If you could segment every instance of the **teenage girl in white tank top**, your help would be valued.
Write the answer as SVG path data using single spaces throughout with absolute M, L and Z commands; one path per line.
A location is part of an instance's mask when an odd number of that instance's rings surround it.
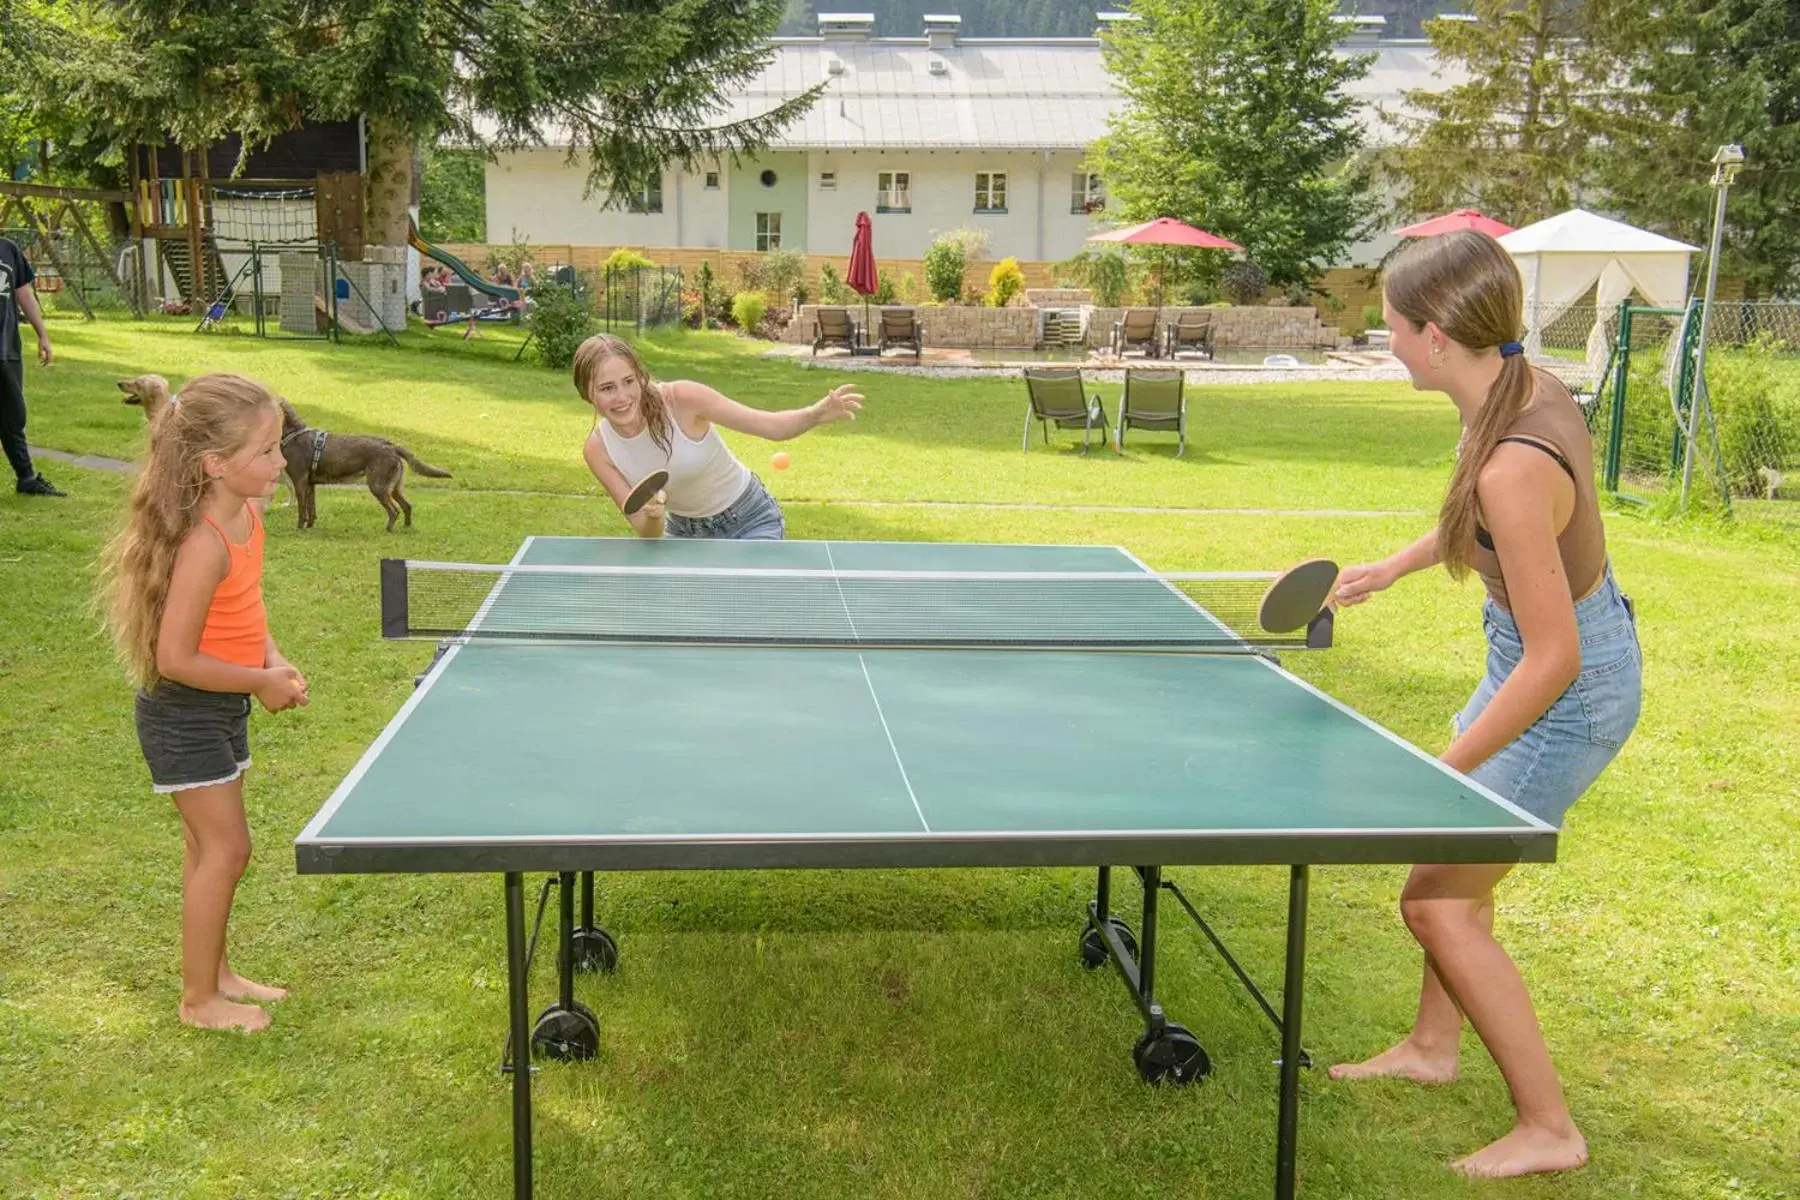
M 595 410 L 596 424 L 582 447 L 587 464 L 620 509 L 637 483 L 654 470 L 668 470 L 669 482 L 648 505 L 626 518 L 639 537 L 694 536 L 729 537 L 781 536 L 780 510 L 759 479 L 733 455 L 718 433 L 720 427 L 774 441 L 790 440 L 821 424 L 855 418 L 863 397 L 844 384 L 808 407 L 769 412 L 735 402 L 707 385 L 685 380 L 659 383 L 652 380 L 630 344 L 611 334 L 599 334 L 584 342 L 574 358 L 575 389 Z

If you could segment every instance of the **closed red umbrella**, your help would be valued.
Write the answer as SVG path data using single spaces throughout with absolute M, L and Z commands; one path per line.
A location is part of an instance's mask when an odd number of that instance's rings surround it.
M 865 344 L 869 343 L 868 320 L 868 298 L 878 290 L 878 274 L 872 247 L 872 223 L 867 212 L 858 212 L 856 219 L 856 227 L 846 280 L 849 287 L 865 298 L 865 318 L 863 326 L 863 339 Z
M 1496 238 L 1512 232 L 1513 228 L 1501 222 L 1488 217 L 1474 209 L 1461 209 L 1393 231 L 1396 237 L 1425 238 L 1465 229 L 1472 229 Z

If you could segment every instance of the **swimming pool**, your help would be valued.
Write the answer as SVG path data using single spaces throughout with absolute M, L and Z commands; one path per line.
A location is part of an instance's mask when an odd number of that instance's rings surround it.
M 1029 363 L 1060 363 L 1101 366 L 1117 369 L 1120 365 L 1202 367 L 1210 364 L 1222 366 L 1254 366 L 1277 365 L 1324 366 L 1330 363 L 1325 351 L 1313 348 L 1232 346 L 1217 348 L 1211 361 L 1191 354 L 1173 359 L 1148 359 L 1133 355 L 1121 362 L 1109 359 L 1104 364 L 1090 357 L 1090 352 L 1081 347 L 1009 348 L 976 348 L 965 351 L 939 351 L 944 356 L 938 360 L 942 365 L 953 365 L 960 360 L 980 364 Z M 1295 363 L 1270 364 L 1264 360 L 1277 355 L 1291 356 Z

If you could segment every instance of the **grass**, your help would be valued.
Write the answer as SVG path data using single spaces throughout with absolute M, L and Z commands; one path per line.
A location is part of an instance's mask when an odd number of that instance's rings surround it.
M 0 1194 L 9 1197 L 489 1197 L 507 1192 L 511 1116 L 498 1063 L 505 991 L 500 880 L 483 876 L 297 877 L 288 843 L 408 694 L 431 647 L 378 639 L 373 561 L 379 554 L 503 561 L 525 533 L 622 534 L 576 453 L 589 421 L 563 375 L 511 363 L 511 332 L 407 334 L 401 349 L 196 337 L 182 324 L 58 320 L 56 367 L 26 372 L 34 443 L 127 459 L 142 449 L 142 415 L 119 403 L 113 380 L 154 369 L 179 382 L 207 368 L 262 376 L 323 428 L 386 431 L 456 478 L 409 482 L 418 525 L 391 535 L 360 490 L 325 490 L 317 529 L 296 533 L 291 502 L 272 511 L 267 585 L 274 631 L 313 684 L 309 709 L 255 720 L 251 823 L 259 844 L 233 919 L 234 962 L 295 990 L 266 1036 L 203 1036 L 176 1023 L 179 834 L 166 803 L 148 793 L 125 688 L 86 610 L 93 560 L 121 509 L 127 480 L 109 472 L 47 467 L 74 495 L 54 504 L 0 495 L 0 942 Z M 598 1061 L 543 1067 L 536 1080 L 539 1197 L 1234 1197 L 1267 1195 L 1273 1155 L 1274 1034 L 1193 931 L 1169 921 L 1159 985 L 1171 1014 L 1197 1031 L 1218 1067 L 1199 1089 L 1145 1089 L 1127 1060 L 1137 1018 L 1115 978 L 1074 964 L 1085 870 L 603 875 L 599 908 L 625 955 L 619 975 L 578 984 L 603 1023 Z M 1675 524 L 1627 510 L 1608 515 L 1610 549 L 1641 616 L 1647 659 L 1646 715 L 1624 755 L 1571 814 L 1558 865 L 1521 869 L 1502 894 L 1501 929 L 1529 980 L 1594 1163 L 1570 1177 L 1472 1185 L 1441 1165 L 1504 1131 L 1504 1085 L 1472 1037 L 1458 1086 L 1339 1085 L 1303 1076 L 1301 1192 L 1316 1197 L 1775 1197 L 1795 1194 L 1800 1070 L 1799 660 L 1790 597 L 1800 579 L 1792 526 Z M 757 359 L 728 337 L 691 336 L 647 344 L 653 369 L 704 379 L 755 405 L 805 402 L 844 378 L 866 386 L 865 418 L 794 443 L 791 471 L 764 474 L 787 506 L 792 537 L 1121 543 L 1160 568 L 1266 567 L 1324 548 L 1348 562 L 1387 551 L 1428 523 L 1455 441 L 1449 405 L 1396 385 L 1200 389 L 1188 458 L 1155 435 L 1083 459 L 1064 434 L 1021 455 L 1019 384 L 840 375 Z M 1339 621 L 1339 647 L 1289 664 L 1325 690 L 1433 751 L 1477 676 L 1482 648 L 1472 588 L 1420 577 Z M 1393 909 L 1402 868 L 1333 868 L 1314 873 L 1306 1042 L 1322 1064 L 1374 1052 L 1407 1027 L 1419 960 Z M 1278 984 L 1286 877 L 1278 868 L 1173 872 L 1264 983 Z M 553 995 L 547 957 L 534 974 L 534 1007 Z M 760 468 L 769 447 L 731 439 Z M 1181 511 L 1084 511 L 1081 504 Z

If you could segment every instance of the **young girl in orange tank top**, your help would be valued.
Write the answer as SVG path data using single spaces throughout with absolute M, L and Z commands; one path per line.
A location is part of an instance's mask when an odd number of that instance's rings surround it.
M 134 487 L 127 524 L 108 549 L 106 583 L 113 640 L 138 690 L 134 709 L 139 738 L 156 793 L 172 795 L 184 832 L 180 1020 L 197 1027 L 259 1030 L 271 1023 L 267 1010 L 247 1001 L 279 1001 L 286 991 L 239 976 L 226 960 L 226 930 L 235 889 L 249 859 L 250 844 L 243 798 L 244 770 L 249 766 L 248 717 L 252 694 L 272 713 L 307 703 L 307 683 L 281 654 L 268 630 L 261 586 L 264 531 L 257 505 L 272 495 L 285 465 L 280 446 L 281 414 L 272 394 L 238 375 L 214 374 L 193 380 L 156 419 L 150 434 L 150 453 Z

